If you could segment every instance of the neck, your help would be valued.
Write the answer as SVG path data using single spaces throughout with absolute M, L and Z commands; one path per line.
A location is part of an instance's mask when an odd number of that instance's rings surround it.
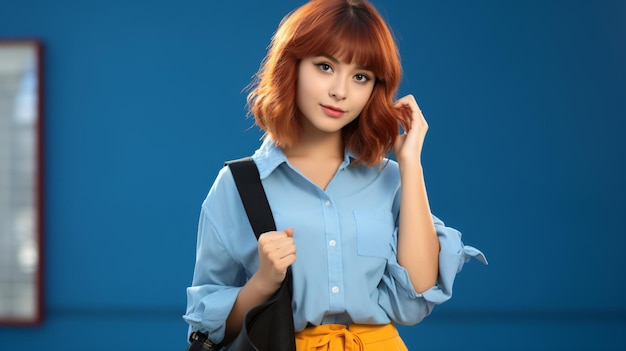
M 299 157 L 308 157 L 318 159 L 343 159 L 344 153 L 344 147 L 341 136 L 341 131 L 334 133 L 302 133 L 300 140 L 292 146 L 283 150 L 285 154 L 288 158 Z
M 313 183 L 323 190 L 325 190 L 336 173 L 338 168 L 342 162 L 344 157 L 343 150 L 343 145 L 340 131 L 336 133 L 303 133 L 299 141 L 293 146 L 283 150 L 291 165 L 296 168 Z

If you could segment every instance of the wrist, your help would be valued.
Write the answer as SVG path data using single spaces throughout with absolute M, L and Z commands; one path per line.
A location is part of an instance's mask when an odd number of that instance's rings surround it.
M 398 162 L 399 168 L 401 173 L 409 172 L 414 173 L 419 173 L 421 174 L 423 170 L 420 158 L 413 158 L 409 160 L 398 160 Z
M 261 296 L 271 297 L 269 296 L 273 295 L 277 291 L 281 284 L 276 284 L 272 281 L 263 277 L 257 272 L 250 279 L 247 284 L 252 289 Z

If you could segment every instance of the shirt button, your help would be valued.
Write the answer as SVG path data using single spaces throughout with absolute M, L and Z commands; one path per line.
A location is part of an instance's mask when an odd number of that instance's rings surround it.
M 331 291 L 335 294 L 337 294 L 339 292 L 339 288 L 337 286 L 333 286 L 335 287 L 332 287 Z
M 330 207 L 331 203 L 328 199 L 325 203 L 326 208 L 327 207 Z
M 330 246 L 332 247 L 336 246 L 336 241 L 334 240 L 330 240 L 329 243 Z

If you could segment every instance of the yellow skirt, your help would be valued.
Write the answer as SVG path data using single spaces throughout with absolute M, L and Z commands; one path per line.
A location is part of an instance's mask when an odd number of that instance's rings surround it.
M 393 324 L 379 325 L 373 325 L 353 324 L 347 327 L 340 324 L 328 324 L 306 328 L 300 332 L 296 333 L 296 347 L 297 351 L 337 351 L 341 350 L 352 351 L 408 351 L 397 330 Z

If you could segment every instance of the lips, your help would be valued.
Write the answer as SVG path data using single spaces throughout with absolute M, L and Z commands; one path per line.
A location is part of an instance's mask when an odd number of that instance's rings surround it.
M 331 117 L 336 118 L 343 116 L 345 113 L 345 111 L 339 108 L 333 106 L 327 105 L 321 105 L 321 107 L 323 111 L 326 115 Z

